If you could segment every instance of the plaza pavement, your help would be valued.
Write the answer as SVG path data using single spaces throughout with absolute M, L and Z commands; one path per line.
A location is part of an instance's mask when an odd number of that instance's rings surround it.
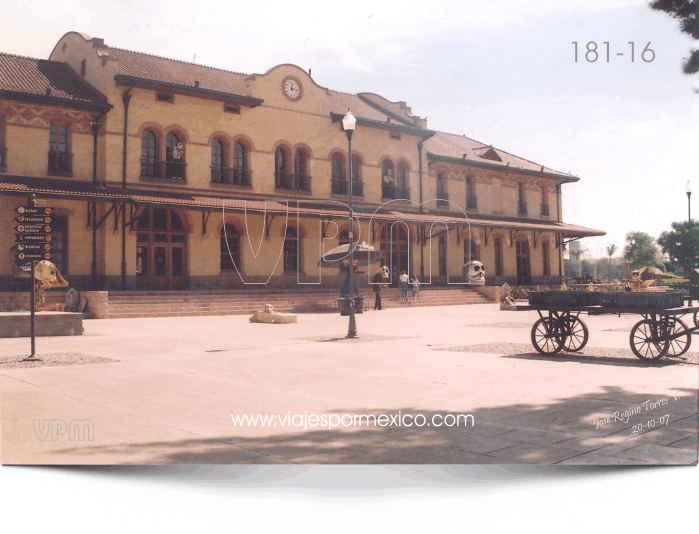
M 697 462 L 697 365 L 647 365 L 635 358 L 620 357 L 637 316 L 585 317 L 591 336 L 585 355 L 539 357 L 530 346 L 530 331 L 537 313 L 500 311 L 495 303 L 481 305 L 395 309 L 367 312 L 357 317 L 360 340 L 345 341 L 348 319 L 335 314 L 300 314 L 296 325 L 250 324 L 247 316 L 96 320 L 84 321 L 84 336 L 37 339 L 38 354 L 71 354 L 111 358 L 114 362 L 21 369 L 0 369 L 1 407 L 1 459 L 3 464 L 288 463 L 563 464 L 692 464 Z M 417 426 L 316 428 L 235 426 L 230 415 L 399 414 L 432 416 L 436 414 L 472 414 L 474 427 Z M 68 434 L 37 438 L 34 420 L 90 420 L 94 425 L 94 440 L 68 440 Z M 598 427 L 594 420 L 664 399 L 665 404 Z M 0 339 L 1 355 L 27 355 L 29 339 Z M 667 415 L 670 422 L 633 433 L 634 426 Z M 699 339 L 694 338 L 693 353 L 699 349 Z M 477 344 L 479 352 L 464 347 Z

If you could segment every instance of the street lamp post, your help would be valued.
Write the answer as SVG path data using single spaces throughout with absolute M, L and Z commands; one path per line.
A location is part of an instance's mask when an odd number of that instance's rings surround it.
M 350 228 L 349 232 L 350 246 L 349 279 L 350 293 L 349 301 L 350 307 L 350 314 L 347 338 L 358 338 L 355 314 L 355 304 L 354 281 L 353 271 L 354 265 L 354 251 L 355 245 L 353 233 L 353 223 L 354 219 L 353 208 L 353 200 L 352 137 L 356 124 L 356 119 L 349 110 L 342 120 L 342 124 L 348 140 L 349 186 L 349 196 Z
M 691 223 L 691 196 L 692 190 L 690 182 L 688 180 L 685 188 L 687 196 L 688 202 L 688 267 L 688 278 L 691 282 L 691 275 L 693 267 L 692 254 L 692 246 Z

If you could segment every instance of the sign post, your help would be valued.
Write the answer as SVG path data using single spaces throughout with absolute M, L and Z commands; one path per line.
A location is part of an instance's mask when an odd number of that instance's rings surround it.
M 32 194 L 26 207 L 20 206 L 14 210 L 19 214 L 14 220 L 19 224 L 15 227 L 16 233 L 16 245 L 18 251 L 14 258 L 15 263 L 20 267 L 30 264 L 30 321 L 31 355 L 21 361 L 43 361 L 36 354 L 36 345 L 35 341 L 36 333 L 36 298 L 35 291 L 36 277 L 35 279 L 37 261 L 51 259 L 52 239 L 51 228 L 53 208 L 36 206 L 36 196 Z

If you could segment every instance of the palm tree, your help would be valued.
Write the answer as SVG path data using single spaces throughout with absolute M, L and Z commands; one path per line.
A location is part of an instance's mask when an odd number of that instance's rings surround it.
M 611 267 L 612 261 L 612 257 L 616 251 L 617 250 L 617 246 L 613 243 L 606 247 L 607 256 L 609 257 L 609 262 Z

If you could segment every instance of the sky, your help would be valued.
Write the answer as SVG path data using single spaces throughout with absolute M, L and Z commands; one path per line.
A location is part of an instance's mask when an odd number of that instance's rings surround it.
M 564 185 L 564 221 L 607 231 L 606 237 L 582 240 L 595 256 L 612 241 L 621 249 L 627 231 L 644 231 L 655 237 L 687 216 L 686 181 L 691 181 L 695 190 L 693 213 L 699 214 L 699 96 L 691 89 L 699 87 L 699 77 L 681 74 L 681 60 L 695 43 L 677 30 L 677 23 L 662 13 L 650 11 L 645 0 L 460 0 L 456 2 L 394 1 L 383 0 L 331 2 L 210 0 L 153 2 L 86 0 L 5 0 L 0 11 L 0 51 L 46 59 L 61 36 L 71 30 L 103 38 L 108 45 L 184 60 L 246 73 L 262 73 L 280 63 L 293 63 L 311 71 L 318 84 L 345 92 L 376 92 L 391 100 L 405 100 L 416 115 L 427 117 L 429 128 L 464 135 L 552 168 L 579 175 L 579 183 Z M 573 40 L 582 50 L 587 42 L 610 43 L 610 61 L 574 62 Z M 637 56 L 650 41 L 656 60 L 647 64 Z M 635 42 L 636 61 L 631 62 L 629 41 Z
M 317 84 L 344 92 L 374 92 L 394 101 L 406 101 L 415 114 L 427 118 L 430 129 L 465 135 L 530 160 L 580 177 L 580 182 L 563 186 L 563 221 L 607 231 L 606 237 L 585 239 L 582 244 L 594 256 L 604 256 L 607 244 L 614 243 L 622 250 L 626 232 L 641 231 L 656 237 L 673 223 L 687 218 L 686 182 L 691 183 L 699 200 L 699 92 L 699 75 L 688 76 L 681 73 L 681 60 L 696 43 L 678 30 L 677 23 L 664 13 L 651 11 L 644 0 L 467 0 L 433 3 L 412 1 L 290 2 L 210 0 L 158 3 L 90 0 L 34 1 L 15 0 L 4 7 L 0 22 L 0 51 L 47 59 L 61 35 L 74 30 L 102 38 L 109 45 L 246 73 L 262 73 L 280 63 L 293 63 L 311 71 Z M 586 45 L 594 40 L 600 55 L 596 62 L 585 61 Z M 656 53 L 653 61 L 645 62 L 640 56 L 646 45 Z M 574 42 L 578 42 L 578 62 L 575 58 Z M 634 62 L 629 41 L 634 43 Z

